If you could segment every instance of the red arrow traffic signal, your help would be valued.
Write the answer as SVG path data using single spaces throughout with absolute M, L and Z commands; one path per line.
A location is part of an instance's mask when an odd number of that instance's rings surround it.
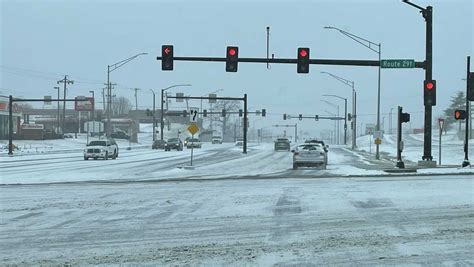
M 171 45 L 163 45 L 162 48 L 162 70 L 173 70 L 173 60 L 174 59 L 173 52 L 173 46 Z

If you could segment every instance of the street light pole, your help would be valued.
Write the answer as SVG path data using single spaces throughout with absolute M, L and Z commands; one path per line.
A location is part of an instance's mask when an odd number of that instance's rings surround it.
M 340 124 L 338 119 L 337 121 L 335 121 L 336 126 L 336 130 L 335 134 L 336 144 L 339 144 L 340 142 L 340 131 L 339 126 Z M 337 113 L 336 116 L 339 117 L 339 105 L 337 105 L 331 102 L 324 100 L 320 100 L 323 102 L 324 102 L 329 105 L 336 108 L 337 109 Z
M 187 86 L 191 86 L 191 84 L 179 84 L 177 85 L 173 85 L 163 89 L 161 89 L 161 103 L 160 122 L 160 140 L 163 140 L 164 138 L 164 133 L 163 135 L 164 127 L 164 108 L 163 104 L 164 100 L 164 92 L 172 88 L 177 87 Z
M 111 90 L 110 77 L 110 73 L 115 70 L 126 64 L 139 56 L 143 55 L 147 55 L 149 53 L 140 53 L 111 65 L 107 65 L 107 95 L 108 93 L 107 102 L 107 122 L 106 133 L 107 137 L 110 137 L 111 127 L 111 106 L 112 100 L 111 102 L 112 97 Z
M 356 144 L 357 132 L 357 93 L 355 89 L 355 85 L 354 81 L 351 81 L 338 76 L 327 72 L 320 72 L 326 74 L 343 83 L 352 88 L 352 120 L 351 124 L 352 128 L 352 147 L 353 151 L 357 146 Z
M 324 96 L 331 97 L 335 97 L 344 100 L 344 145 L 348 144 L 347 143 L 347 98 L 345 98 L 335 95 L 322 95 Z
M 380 111 L 381 79 L 381 47 L 382 47 L 381 43 L 375 43 L 363 38 L 348 32 L 332 26 L 326 26 L 325 29 L 331 29 L 339 31 L 342 34 L 346 36 L 364 46 L 374 52 L 379 54 L 378 55 L 379 64 L 378 67 L 378 82 L 377 103 L 377 117 L 376 130 L 380 132 Z M 378 142 L 376 145 L 376 159 L 380 159 L 379 146 Z M 377 50 L 372 47 L 375 46 L 378 48 Z
M 156 128 L 155 112 L 155 93 L 153 89 L 150 89 L 151 92 L 152 90 L 153 96 L 153 120 L 152 124 L 153 134 L 153 141 L 157 140 L 156 139 L 156 135 L 155 132 L 156 134 L 155 126 Z

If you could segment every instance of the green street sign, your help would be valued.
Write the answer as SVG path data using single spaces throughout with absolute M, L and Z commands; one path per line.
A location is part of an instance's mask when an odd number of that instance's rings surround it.
M 390 59 L 386 60 L 381 60 L 381 68 L 415 68 L 415 60 L 411 59 Z

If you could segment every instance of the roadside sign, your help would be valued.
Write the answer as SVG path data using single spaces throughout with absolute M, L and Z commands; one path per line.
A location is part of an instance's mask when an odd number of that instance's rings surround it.
M 388 59 L 386 60 L 381 60 L 380 65 L 381 68 L 415 68 L 415 61 L 412 59 Z
M 78 111 L 93 111 L 94 109 L 94 98 L 90 97 L 79 96 L 75 98 L 75 110 Z
M 378 145 L 380 145 L 382 142 L 380 138 L 375 138 L 375 139 L 374 143 Z
M 209 94 L 209 103 L 216 103 L 216 99 L 217 95 L 215 94 Z
M 373 134 L 373 138 L 376 139 L 382 139 L 383 137 L 383 131 L 374 131 Z
M 51 105 L 51 101 L 52 97 L 50 96 L 44 96 L 44 104 L 47 105 Z
M 442 132 L 444 128 L 444 126 L 445 120 L 442 118 L 438 118 L 439 128 Z
M 190 117 L 189 115 L 190 121 L 191 122 L 197 122 L 198 118 L 198 110 L 196 109 L 190 109 L 189 111 Z
M 176 102 L 184 102 L 184 93 L 176 93 Z
M 192 135 L 196 134 L 199 130 L 198 125 L 197 127 L 196 123 L 191 123 L 191 124 L 187 129 Z

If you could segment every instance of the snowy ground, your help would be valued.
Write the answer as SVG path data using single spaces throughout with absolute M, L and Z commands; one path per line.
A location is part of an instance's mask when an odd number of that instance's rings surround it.
M 442 146 L 441 159 L 442 165 L 461 165 L 464 159 L 464 155 L 463 140 L 459 140 L 456 132 L 448 132 L 448 135 L 442 135 Z M 415 163 L 422 159 L 423 153 L 423 142 L 424 138 L 423 134 L 404 134 L 403 139 L 405 146 L 402 155 L 403 160 Z M 396 146 L 396 135 L 385 134 L 381 145 L 380 146 L 380 151 L 392 158 L 396 158 L 397 153 Z M 368 135 L 357 138 L 357 145 L 359 150 L 369 152 L 375 157 L 375 149 L 374 140 Z M 433 160 L 439 161 L 439 135 L 437 132 L 432 135 L 432 152 Z M 469 143 L 470 150 L 469 157 L 470 159 L 474 159 L 474 139 L 471 139 Z
M 418 176 L 407 174 L 387 174 L 383 170 L 394 166 L 390 136 L 384 140 L 382 161 L 374 160 L 374 154 L 341 146 L 330 146 L 328 170 L 306 169 L 292 170 L 292 154 L 288 152 L 274 152 L 272 144 L 249 144 L 247 155 L 232 144 L 213 145 L 205 142 L 203 148 L 194 150 L 193 169 L 187 168 L 190 164 L 190 150 L 165 152 L 161 150 L 151 150 L 151 133 L 149 129 L 139 134 L 140 142 L 127 151 L 128 142 L 119 140 L 120 156 L 115 160 L 83 160 L 84 138 L 39 142 L 30 140 L 32 147 L 46 144 L 52 148 L 42 151 L 26 149 L 10 157 L 4 153 L 0 154 L 0 265 L 108 265 L 127 264 L 224 266 L 229 265 L 276 266 L 363 265 L 473 265 L 474 172 L 469 168 L 442 168 L 418 170 Z M 422 141 L 416 136 L 408 136 L 405 156 L 414 161 L 421 157 Z M 446 139 L 447 147 L 454 164 L 463 154 L 458 141 Z M 359 139 L 359 149 L 366 150 L 363 140 Z
M 295 179 L 261 179 L 172 182 L 92 183 L 58 184 L 0 187 L 1 218 L 0 239 L 0 265 L 123 265 L 258 266 L 295 266 L 348 265 L 470 266 L 474 265 L 473 184 L 473 176 L 438 176 L 434 177 L 391 177 Z

